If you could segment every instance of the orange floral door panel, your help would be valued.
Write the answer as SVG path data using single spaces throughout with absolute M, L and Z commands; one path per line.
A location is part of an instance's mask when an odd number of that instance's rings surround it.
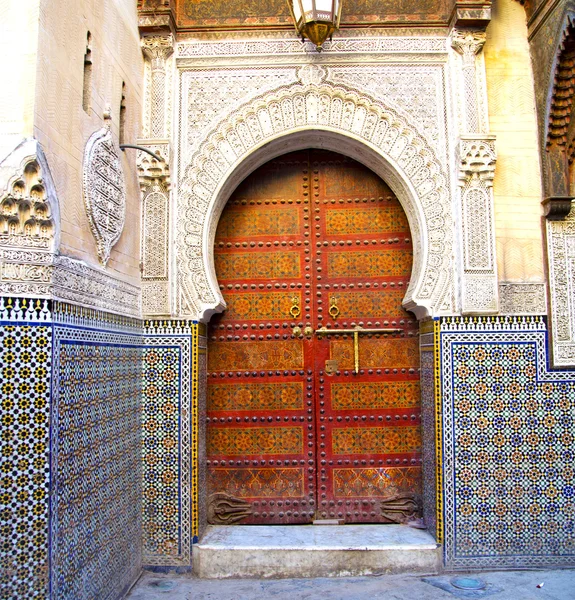
M 313 343 L 293 335 L 293 327 L 312 320 L 309 225 L 308 157 L 306 153 L 285 156 L 262 167 L 240 186 L 229 201 L 220 220 L 215 243 L 215 265 L 219 283 L 228 307 L 225 312 L 212 318 L 210 325 L 207 450 L 209 495 L 208 502 L 209 520 L 213 523 L 307 523 L 313 521 L 316 511 L 315 432 L 313 396 Z
M 408 223 L 399 202 L 381 179 L 360 164 L 334 153 L 312 150 L 284 156 L 262 167 L 242 184 L 230 199 L 219 224 L 215 250 L 217 276 L 229 309 L 210 323 L 207 450 L 209 487 L 209 518 L 211 523 L 304 523 L 326 519 L 360 523 L 404 522 L 421 513 L 421 456 L 418 330 L 416 320 L 400 306 L 411 274 L 412 248 Z

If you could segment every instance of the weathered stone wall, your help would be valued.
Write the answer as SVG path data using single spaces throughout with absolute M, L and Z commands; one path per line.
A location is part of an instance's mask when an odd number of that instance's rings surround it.
M 36 96 L 34 114 L 34 134 L 44 148 L 52 172 L 61 206 L 61 253 L 83 260 L 92 265 L 99 265 L 96 246 L 84 208 L 82 187 L 84 147 L 90 136 L 104 125 L 104 112 L 110 108 L 112 133 L 118 142 L 119 118 L 123 81 L 126 107 L 125 141 L 133 143 L 139 137 L 142 108 L 141 98 L 143 62 L 137 25 L 136 3 L 128 0 L 107 0 L 98 2 L 55 0 L 44 0 L 40 3 Z M 107 271 L 135 284 L 139 278 L 139 232 L 140 194 L 136 170 L 136 152 L 130 150 L 123 155 L 122 163 L 126 184 L 126 226 L 111 255 Z M 89 109 L 83 109 L 84 67 L 88 31 L 91 36 L 90 42 L 92 69 Z

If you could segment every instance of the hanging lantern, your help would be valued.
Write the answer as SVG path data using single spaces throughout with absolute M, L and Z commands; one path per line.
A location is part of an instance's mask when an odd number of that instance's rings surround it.
M 335 31 L 339 29 L 341 10 L 343 0 L 287 0 L 294 20 L 296 29 L 302 40 L 306 37 L 316 45 L 318 51 L 322 51 L 322 45 Z

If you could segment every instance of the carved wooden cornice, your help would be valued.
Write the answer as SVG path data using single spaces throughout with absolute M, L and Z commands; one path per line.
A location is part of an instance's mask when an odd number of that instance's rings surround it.
M 570 18 L 562 36 L 557 58 L 548 121 L 547 143 L 548 147 L 554 144 L 565 149 L 568 142 L 567 135 L 573 111 L 573 106 L 575 94 L 575 19 Z
M 176 29 L 176 0 L 138 0 L 137 6 L 138 12 L 138 21 L 139 29 L 141 34 L 152 33 L 162 30 L 175 33 Z
M 564 220 L 570 212 L 573 198 L 572 196 L 558 196 L 554 197 L 545 198 L 542 202 L 544 209 L 544 214 L 547 220 L 554 221 Z
M 450 20 L 450 28 L 460 27 L 486 28 L 491 19 L 491 10 L 492 0 L 457 0 L 454 4 L 454 8 Z

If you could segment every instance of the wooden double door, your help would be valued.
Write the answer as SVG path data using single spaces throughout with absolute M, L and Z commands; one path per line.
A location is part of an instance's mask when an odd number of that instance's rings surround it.
M 212 319 L 209 326 L 207 428 L 208 520 L 217 524 L 298 524 L 331 519 L 349 523 L 400 523 L 419 516 L 421 501 L 421 450 L 418 327 L 414 317 L 401 307 L 412 268 L 412 243 L 407 219 L 396 197 L 380 178 L 357 162 L 329 151 L 310 150 L 281 156 L 263 166 L 244 181 L 229 200 L 220 220 L 215 243 L 215 268 L 228 310 Z

